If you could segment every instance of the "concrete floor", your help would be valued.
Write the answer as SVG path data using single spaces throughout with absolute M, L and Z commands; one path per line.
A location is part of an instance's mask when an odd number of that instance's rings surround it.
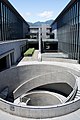
M 56 62 L 54 61 L 59 62 L 64 62 L 69 63 L 78 64 L 78 61 L 76 60 L 68 59 L 68 55 L 67 54 L 59 53 L 43 53 L 42 56 L 42 61 L 49 61 Z M 32 57 L 25 57 L 21 60 L 20 64 L 21 62 L 34 61 L 38 61 L 38 55 L 39 51 L 37 50 L 36 49 Z

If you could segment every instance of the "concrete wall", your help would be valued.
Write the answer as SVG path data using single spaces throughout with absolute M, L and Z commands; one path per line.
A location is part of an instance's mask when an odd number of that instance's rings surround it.
M 5 101 L 1 99 L 0 100 L 0 109 L 1 109 L 13 115 L 22 116 L 20 117 L 35 118 L 40 118 L 38 119 L 43 118 L 47 118 L 56 117 L 64 115 L 69 114 L 72 112 L 73 112 L 78 109 L 80 108 L 80 99 L 66 103 L 54 106 L 42 107 L 29 107 L 31 106 L 27 107 L 29 106 L 25 107 L 17 106 Z
M 11 53 L 9 52 L 13 50 L 14 54 L 14 63 L 16 63 L 16 62 L 19 58 L 21 56 L 21 52 L 20 48 L 23 46 L 27 46 L 26 45 L 27 40 L 16 40 L 12 41 L 0 42 L 0 58 L 6 55 L 7 54 Z
M 35 88 L 38 84 L 38 86 L 41 85 L 46 84 L 46 82 L 45 80 L 47 80 L 47 83 L 53 83 L 53 79 L 51 79 L 49 82 L 49 78 L 57 78 L 56 79 L 57 81 L 55 82 L 63 81 L 69 83 L 71 87 L 75 87 L 74 88 L 72 92 L 75 92 L 74 91 L 76 86 L 75 85 L 76 80 L 74 76 L 66 71 L 65 70 L 66 68 L 53 65 L 45 65 L 35 64 L 37 65 L 32 65 L 20 66 L 7 70 L 0 72 L 0 90 L 6 86 L 9 86 L 9 90 L 10 92 L 16 89 L 20 85 L 26 82 L 27 80 L 27 89 L 26 87 L 23 89 L 30 90 L 30 88 Z M 78 99 L 74 101 L 74 100 L 70 102 L 54 106 L 35 107 L 29 106 L 25 107 L 17 106 L 0 98 L 0 109 L 1 109 L 11 114 L 16 115 L 23 117 L 38 118 L 43 118 L 56 117 L 58 116 L 67 114 L 76 110 L 79 108 L 80 108 L 80 100 Z M 32 79 L 30 82 L 29 78 L 30 80 L 33 76 L 35 78 L 36 76 L 41 79 Z M 52 73 L 57 73 L 55 72 L 59 73 L 58 75 L 56 74 L 53 75 Z M 44 77 L 44 81 L 39 77 L 40 75 L 43 79 Z M 68 68 L 69 72 L 70 71 L 72 70 Z M 42 75 L 46 73 L 47 73 L 45 77 L 45 75 Z M 77 73 L 75 71 L 74 69 L 74 73 Z M 63 76 L 62 74 L 59 74 L 63 72 Z M 51 74 L 50 76 L 50 72 L 52 72 Z M 69 95 L 71 96 L 72 93 Z M 46 77 L 48 78 L 45 78 Z
M 57 29 L 55 29 L 51 32 L 54 33 L 55 37 L 54 39 L 58 39 L 57 36 Z
M 23 83 L 22 84 L 21 83 L 19 87 L 18 85 L 18 87 L 14 92 L 14 97 L 16 98 L 25 93 L 33 89 L 43 85 L 57 83 L 65 83 L 72 87 L 74 89 L 76 81 L 74 77 L 75 76 L 73 76 L 69 73 L 67 71 L 65 72 L 64 70 L 63 72 L 59 72 L 55 73 L 57 72 L 42 74 L 44 75 L 40 75 L 36 77 L 29 79 Z M 61 93 L 68 94 L 69 93 L 70 95 L 71 89 L 68 90 L 67 85 L 65 89 L 67 90 L 65 92 L 64 89 L 59 89 L 58 87 L 58 89 Z M 62 84 L 61 88 L 64 88 Z M 57 75 L 58 73 L 58 77 Z
M 22 99 L 23 103 L 25 99 L 26 98 L 30 98 L 30 99 L 27 103 L 27 105 L 32 106 L 45 106 L 56 105 L 61 103 L 60 98 L 59 98 L 51 92 L 45 91 L 32 91 L 34 92 L 27 93 Z
M 14 90 L 24 83 L 30 79 L 37 77 L 41 75 L 44 75 L 46 73 L 54 72 L 52 73 L 56 72 L 60 72 L 64 70 L 66 70 L 66 68 L 53 65 L 47 65 L 41 64 L 43 65 L 29 65 L 21 66 L 6 70 L 2 72 L 0 72 L 0 92 L 2 89 L 3 88 L 6 86 L 9 86 L 10 91 L 13 91 Z M 68 69 L 69 71 L 70 71 L 70 69 Z M 72 71 L 73 73 L 73 70 L 71 70 Z M 14 83 L 14 87 L 13 85 Z M 67 82 L 67 79 L 66 80 Z

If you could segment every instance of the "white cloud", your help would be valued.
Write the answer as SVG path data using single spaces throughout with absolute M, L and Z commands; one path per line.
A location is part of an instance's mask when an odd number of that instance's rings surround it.
M 32 13 L 28 12 L 24 14 L 27 16 L 31 16 L 31 14 Z
M 43 12 L 38 14 L 38 16 L 42 17 L 43 18 L 51 18 L 53 15 L 53 11 L 43 11 Z
M 31 22 L 40 21 L 44 21 L 49 19 L 53 19 L 53 11 L 44 11 L 40 13 L 36 13 L 26 12 L 21 14 L 23 18 L 27 21 Z
M 26 20 L 32 16 L 33 15 L 29 12 L 25 12 L 27 13 L 22 13 L 22 17 Z

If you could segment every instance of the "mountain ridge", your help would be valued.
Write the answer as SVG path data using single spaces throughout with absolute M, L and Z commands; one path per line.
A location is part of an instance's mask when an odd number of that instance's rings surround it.
M 27 23 L 31 26 L 41 26 L 43 24 L 51 25 L 53 21 L 54 20 L 48 20 L 44 22 L 42 22 L 38 21 L 34 23 L 29 22 Z

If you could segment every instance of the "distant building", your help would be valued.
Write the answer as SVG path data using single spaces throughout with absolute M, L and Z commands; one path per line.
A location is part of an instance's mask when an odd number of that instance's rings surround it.
M 51 26 L 52 30 L 53 33 L 54 31 L 57 36 L 58 40 L 58 50 L 63 52 L 67 54 L 68 54 L 69 58 L 79 60 L 79 64 L 80 62 L 80 0 L 71 0 L 69 3 L 60 14 L 55 20 L 52 24 Z
M 38 44 L 39 40 L 38 42 L 39 29 L 40 27 L 41 36 L 42 46 L 42 50 L 43 52 L 48 51 L 58 50 L 57 49 L 57 43 L 58 43 L 57 39 L 55 39 L 54 33 L 51 33 L 51 29 L 50 25 L 42 24 L 42 26 L 30 26 L 30 39 L 28 39 L 29 43 L 29 46 L 32 47 L 33 46 L 38 49 Z

